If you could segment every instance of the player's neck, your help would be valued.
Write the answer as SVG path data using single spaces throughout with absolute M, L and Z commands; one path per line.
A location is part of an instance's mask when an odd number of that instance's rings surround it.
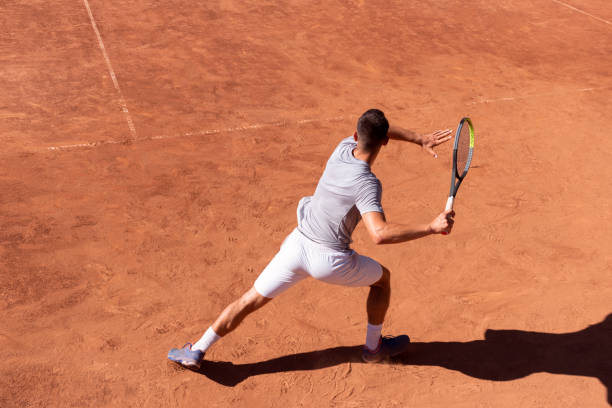
M 355 158 L 362 161 L 366 162 L 371 167 L 373 164 L 377 156 L 378 152 L 379 151 L 373 152 L 367 152 L 361 151 L 358 147 L 354 149 L 352 153 Z

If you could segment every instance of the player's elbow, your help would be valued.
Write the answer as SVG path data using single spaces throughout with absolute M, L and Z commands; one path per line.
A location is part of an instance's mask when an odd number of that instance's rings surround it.
M 373 212 L 371 213 L 367 213 L 364 218 L 365 225 L 371 239 L 374 244 L 379 245 L 387 243 L 387 238 L 389 234 L 388 226 L 384 218 L 384 214 Z
M 387 243 L 385 236 L 380 232 L 378 231 L 376 231 L 371 234 L 371 238 L 374 244 L 377 245 L 381 245 Z
M 375 245 L 380 245 L 384 243 L 382 238 L 379 236 L 374 236 L 373 235 L 372 240 Z

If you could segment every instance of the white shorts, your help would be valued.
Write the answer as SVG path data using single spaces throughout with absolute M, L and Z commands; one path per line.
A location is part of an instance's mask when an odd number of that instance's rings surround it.
M 284 241 L 279 251 L 255 281 L 254 286 L 257 292 L 265 297 L 272 298 L 309 276 L 324 282 L 352 287 L 369 286 L 377 282 L 382 276 L 382 268 L 380 264 L 371 258 L 361 255 L 352 250 L 340 251 L 328 248 L 318 244 L 303 236 L 296 228 Z

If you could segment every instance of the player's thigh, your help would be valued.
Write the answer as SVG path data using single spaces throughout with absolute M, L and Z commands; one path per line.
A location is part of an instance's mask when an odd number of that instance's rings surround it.
M 256 280 L 254 284 L 254 289 L 262 296 L 270 299 L 275 297 L 309 276 L 305 271 L 300 241 L 298 236 L 294 234 L 298 231 L 293 231 L 286 239 L 283 243 L 279 251 L 265 268 Z
M 317 279 L 328 283 L 354 287 L 370 286 L 379 282 L 382 278 L 386 276 L 381 265 L 373 259 L 353 251 L 343 253 L 339 252 L 332 253 L 323 251 L 322 253 L 310 252 L 308 259 L 309 268 L 308 272 Z

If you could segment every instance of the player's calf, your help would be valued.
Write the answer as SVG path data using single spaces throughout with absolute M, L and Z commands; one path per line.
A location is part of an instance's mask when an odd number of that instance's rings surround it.
M 248 315 L 268 303 L 271 299 L 260 295 L 253 287 L 237 300 L 227 306 L 212 325 L 195 344 L 187 343 L 181 348 L 174 348 L 169 351 L 168 355 L 168 359 L 178 363 L 188 368 L 199 368 L 206 352 L 210 347 L 224 336 L 235 329 L 243 320 Z
M 272 299 L 262 296 L 254 288 L 252 288 L 239 298 L 239 299 L 227 306 L 212 325 L 213 330 L 221 337 L 222 337 L 232 331 L 242 322 L 245 317 L 267 304 Z

